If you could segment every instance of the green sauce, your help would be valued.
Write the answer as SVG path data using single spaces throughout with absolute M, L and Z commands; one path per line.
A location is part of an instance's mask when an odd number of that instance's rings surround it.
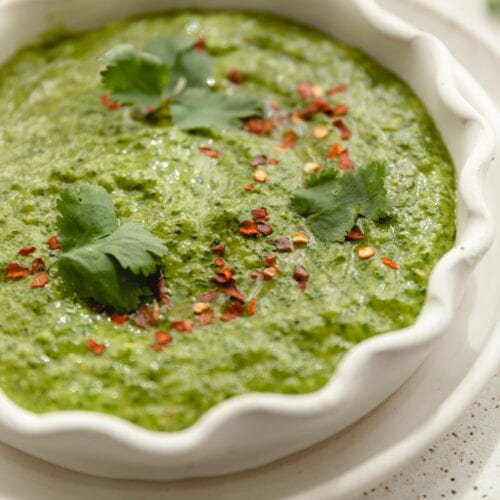
M 175 339 L 162 353 L 151 350 L 155 330 L 142 330 L 131 324 L 116 326 L 106 314 L 95 314 L 66 288 L 53 267 L 47 287 L 31 290 L 25 281 L 0 280 L 0 386 L 17 404 L 38 413 L 77 408 L 114 414 L 153 430 L 172 431 L 187 427 L 218 402 L 243 393 L 263 391 L 293 394 L 317 390 L 329 380 L 346 351 L 366 338 L 413 324 L 424 302 L 429 274 L 439 258 L 453 245 L 455 234 L 455 183 L 453 163 L 428 113 L 406 84 L 366 56 L 315 31 L 269 17 L 232 13 L 183 12 L 130 20 L 39 47 L 25 48 L 0 70 L 0 199 L 0 264 L 30 260 L 16 255 L 17 248 L 33 243 L 45 257 L 47 238 L 56 232 L 56 201 L 62 190 L 91 181 L 110 191 L 122 221 L 138 221 L 167 242 L 169 253 L 162 263 L 172 295 L 172 311 L 163 317 L 158 328 L 169 329 L 170 320 L 193 318 L 192 307 L 200 293 L 213 289 L 213 245 L 221 241 L 226 243 L 226 261 L 235 268 L 240 290 L 257 298 L 257 314 L 226 323 L 219 320 L 190 334 L 171 332 Z M 272 239 L 302 231 L 310 234 L 306 220 L 289 210 L 289 197 L 303 182 L 303 165 L 308 162 L 324 162 L 326 150 L 341 138 L 323 114 L 305 123 L 296 148 L 276 153 L 282 130 L 268 137 L 252 135 L 241 128 L 188 134 L 174 127 L 156 127 L 132 120 L 125 112 L 110 112 L 100 103 L 99 56 L 122 41 L 142 47 L 152 38 L 184 29 L 203 32 L 214 59 L 214 83 L 222 89 L 234 86 L 225 77 L 235 67 L 245 74 L 244 90 L 290 110 L 302 107 L 296 84 L 307 80 L 327 87 L 346 82 L 348 89 L 332 99 L 350 105 L 345 121 L 354 134 L 347 144 L 352 158 L 359 166 L 370 160 L 386 161 L 389 172 L 386 185 L 395 207 L 393 217 L 385 223 L 364 222 L 366 241 L 327 245 L 312 238 L 308 246 L 279 256 L 280 278 L 264 282 L 250 278 L 250 270 L 262 267 L 263 255 L 273 251 Z M 269 238 L 246 239 L 237 232 L 241 221 L 248 218 L 250 209 L 267 206 L 275 233 Z M 251 158 L 261 153 L 280 158 L 280 163 L 266 168 L 270 179 L 248 193 L 242 188 L 252 180 Z M 295 264 L 302 264 L 311 275 L 306 292 L 300 293 L 291 275 Z M 85 347 L 89 338 L 108 344 L 105 354 L 98 357 Z M 325 140 L 315 140 L 310 131 L 320 122 L 332 130 Z M 378 253 L 369 260 L 358 259 L 356 247 L 372 245 Z M 222 152 L 217 161 L 199 153 L 198 146 L 210 146 Z M 381 255 L 398 262 L 398 271 L 383 265 Z

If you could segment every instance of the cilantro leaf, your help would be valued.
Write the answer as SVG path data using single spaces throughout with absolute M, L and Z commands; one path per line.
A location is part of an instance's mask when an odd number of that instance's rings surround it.
M 356 222 L 359 216 L 363 216 L 375 220 L 388 216 L 392 208 L 385 188 L 386 166 L 380 162 L 373 162 L 366 166 L 340 174 L 337 170 L 327 169 L 311 176 L 307 183 L 308 188 L 299 190 L 294 193 L 291 202 L 292 209 L 300 215 L 306 217 L 315 235 L 321 240 L 329 242 L 343 242 L 346 234 Z
M 58 224 L 63 252 L 58 261 L 60 271 L 64 279 L 75 288 L 79 295 L 113 307 L 119 311 L 135 309 L 140 303 L 141 296 L 147 294 L 146 278 L 156 272 L 158 259 L 166 254 L 166 248 L 162 241 L 139 224 L 130 222 L 119 227 L 112 201 L 105 189 L 98 186 L 84 185 L 78 194 L 66 190 L 59 201 L 57 207 L 60 213 Z
M 111 91 L 111 98 L 124 105 L 153 106 L 160 105 L 164 90 L 169 81 L 169 73 L 167 65 L 158 57 L 153 54 L 141 51 L 128 44 L 120 44 L 108 51 L 103 57 L 106 67 L 101 72 L 102 81 L 107 90 Z
M 181 32 L 153 40 L 147 45 L 146 50 L 159 57 L 168 67 L 170 71 L 170 88 L 174 88 L 179 80 L 183 78 L 187 86 L 204 86 L 210 74 L 212 65 L 212 59 L 208 53 L 204 51 L 197 51 L 193 50 L 194 46 L 196 42 L 196 38 Z
M 188 88 L 180 97 L 176 102 L 171 105 L 171 112 L 174 123 L 180 128 L 189 130 L 216 127 L 229 127 L 239 125 L 240 119 L 257 114 L 258 101 L 251 97 L 241 93 L 234 95 L 227 95 L 221 92 L 210 91 L 209 89 L 197 88 Z

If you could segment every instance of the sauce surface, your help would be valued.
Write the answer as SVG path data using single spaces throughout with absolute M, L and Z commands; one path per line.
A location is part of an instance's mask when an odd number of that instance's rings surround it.
M 56 201 L 63 190 L 89 182 L 104 186 L 113 197 L 121 222 L 137 221 L 165 241 L 170 251 L 162 263 L 171 295 L 172 311 L 163 315 L 158 327 L 170 331 L 175 340 L 159 353 L 150 348 L 155 330 L 143 330 L 129 322 L 122 327 L 113 323 L 108 314 L 95 314 L 65 286 L 54 267 L 49 271 L 50 281 L 44 288 L 30 290 L 25 281 L 0 280 L 0 388 L 18 404 L 36 413 L 78 408 L 114 414 L 150 429 L 173 432 L 191 425 L 209 408 L 229 397 L 258 390 L 294 394 L 318 390 L 329 380 L 344 353 L 361 340 L 413 324 L 424 302 L 428 277 L 437 260 L 453 245 L 455 234 L 455 180 L 453 163 L 428 113 L 406 84 L 363 54 L 315 31 L 274 18 L 236 13 L 180 12 L 116 23 L 98 30 L 23 50 L 0 69 L 0 265 L 19 259 L 15 252 L 24 245 L 33 244 L 47 256 L 46 240 L 56 232 Z M 354 133 L 346 145 L 356 166 L 381 159 L 388 167 L 386 186 L 395 209 L 387 222 L 364 221 L 365 241 L 325 244 L 314 238 L 305 220 L 289 209 L 290 195 L 304 183 L 304 163 L 325 161 L 326 151 L 341 137 L 324 114 L 294 126 L 300 136 L 296 148 L 275 152 L 284 130 L 276 129 L 268 138 L 238 128 L 189 133 L 172 126 L 152 126 L 132 120 L 126 111 L 109 112 L 100 101 L 99 56 L 118 43 L 131 43 L 141 48 L 152 38 L 181 30 L 203 34 L 214 60 L 214 85 L 230 92 L 234 85 L 225 78 L 234 67 L 245 75 L 244 91 L 289 110 L 303 106 L 296 87 L 303 80 L 329 87 L 345 82 L 349 88 L 330 100 L 350 106 L 344 121 Z M 241 292 L 257 298 L 257 314 L 228 322 L 217 321 L 190 334 L 170 330 L 170 321 L 194 318 L 192 307 L 201 293 L 212 290 L 213 254 L 209 248 L 222 241 L 226 244 L 226 262 L 234 268 Z M 250 274 L 274 248 L 274 236 L 290 236 L 298 230 L 310 235 L 309 245 L 278 255 L 279 278 L 267 281 L 251 279 Z M 257 207 L 268 208 L 274 233 L 270 238 L 247 239 L 238 233 L 239 224 Z M 280 159 L 278 165 L 266 166 L 269 182 L 254 182 L 250 162 L 259 153 Z M 305 293 L 298 290 L 291 274 L 295 264 L 303 265 L 311 276 Z M 106 353 L 98 357 L 86 347 L 89 337 L 107 345 Z M 329 127 L 329 137 L 317 141 L 311 132 L 319 122 Z M 359 260 L 355 249 L 367 245 L 376 248 L 375 257 Z M 209 146 L 221 152 L 217 160 L 200 153 L 199 146 Z M 397 271 L 381 263 L 381 255 L 398 262 Z M 250 181 L 256 185 L 253 191 L 243 190 Z

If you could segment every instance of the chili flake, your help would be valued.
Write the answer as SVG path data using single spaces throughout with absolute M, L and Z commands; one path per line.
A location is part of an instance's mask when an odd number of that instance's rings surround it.
M 6 265 L 5 276 L 8 279 L 17 279 L 26 277 L 29 273 L 29 268 L 22 266 L 17 263 L 13 262 Z
M 225 264 L 225 262 L 223 258 L 221 257 L 216 257 L 214 260 L 214 265 L 217 267 L 223 267 Z
M 92 339 L 87 340 L 87 346 L 89 350 L 91 350 L 94 354 L 98 355 L 102 355 L 105 351 L 107 346 L 103 343 L 99 343 Z
M 201 153 L 213 159 L 216 159 L 220 157 L 220 153 L 219 151 L 207 146 L 201 146 L 198 148 Z
M 212 247 L 210 250 L 215 253 L 221 256 L 224 256 L 225 252 L 225 245 L 223 242 Z
M 300 97 L 305 100 L 313 97 L 313 85 L 311 82 L 303 81 L 298 84 L 297 89 L 298 92 Z
M 200 314 L 204 312 L 210 308 L 210 304 L 207 302 L 198 302 L 193 305 L 192 309 L 195 314 Z
M 351 231 L 349 231 L 346 235 L 346 239 L 355 241 L 362 240 L 366 237 L 364 234 L 358 226 L 354 226 Z
M 241 71 L 237 69 L 232 69 L 228 74 L 227 79 L 228 77 L 228 80 L 235 84 L 239 85 L 243 83 L 244 83 L 244 77 Z
M 194 49 L 200 51 L 205 51 L 206 49 L 206 41 L 204 36 L 200 34 L 199 34 L 196 39 L 196 41 L 194 45 Z
M 249 302 L 247 306 L 247 314 L 250 315 L 254 315 L 256 312 L 256 299 L 254 296 Z
M 353 170 L 355 167 L 355 165 L 353 161 L 349 156 L 348 152 L 346 151 L 347 152 L 341 154 L 339 157 L 339 169 L 343 171 L 349 170 Z
M 225 285 L 231 282 L 234 272 L 235 271 L 231 268 L 219 268 L 216 272 L 212 277 L 212 280 L 217 283 L 223 285 Z
M 32 260 L 31 268 L 31 272 L 32 274 L 36 274 L 45 271 L 46 267 L 44 261 L 42 257 L 39 257 Z
M 269 220 L 269 214 L 267 208 L 263 207 L 260 208 L 252 209 L 251 212 L 253 220 L 257 223 L 260 222 L 264 222 L 268 220 Z
M 142 328 L 146 328 L 149 326 L 155 326 L 158 321 L 158 315 L 155 310 L 151 311 L 147 304 L 142 304 L 129 318 L 138 326 Z
M 281 144 L 276 147 L 275 149 L 279 151 L 284 151 L 289 148 L 293 148 L 296 144 L 297 142 L 298 136 L 296 132 L 292 130 L 288 130 L 290 131 L 285 132 L 283 136 Z
M 288 237 L 278 237 L 274 242 L 275 248 L 276 246 L 277 251 L 282 253 L 285 252 L 291 252 L 292 250 L 292 246 L 290 241 Z
M 326 154 L 327 159 L 328 158 L 334 158 L 338 156 L 347 152 L 348 150 L 347 148 L 343 146 L 338 143 L 334 143 Z
M 20 248 L 18 252 L 19 255 L 24 256 L 30 255 L 32 253 L 36 250 L 36 247 L 34 246 L 25 246 L 21 248 Z
M 253 279 L 264 279 L 264 275 L 263 275 L 262 271 L 256 269 L 251 271 L 250 276 Z
M 101 102 L 106 106 L 109 111 L 112 111 L 117 110 L 121 108 L 121 104 L 119 102 L 113 101 L 107 93 L 102 93 L 100 96 Z
M 292 242 L 297 245 L 307 245 L 309 241 L 309 238 L 305 233 L 301 232 L 295 232 L 292 237 Z
M 373 247 L 369 246 L 365 246 L 363 247 L 359 247 L 357 250 L 358 257 L 361 259 L 368 259 L 374 256 L 375 254 L 375 250 Z
M 255 236 L 259 234 L 259 231 L 256 223 L 252 220 L 244 220 L 241 224 L 239 228 L 239 232 L 244 235 L 247 236 Z
M 387 266 L 393 269 L 398 269 L 398 267 L 399 267 L 397 263 L 385 256 L 384 255 L 381 259 L 382 263 Z
M 260 117 L 255 117 L 245 120 L 245 129 L 249 132 L 258 135 L 269 135 L 275 127 L 275 123 L 272 120 Z
M 266 171 L 258 169 L 260 170 L 256 170 L 253 175 L 255 181 L 256 181 L 260 183 L 264 183 L 268 181 L 270 179 Z
M 254 156 L 250 164 L 251 164 L 252 167 L 262 166 L 263 165 L 267 165 L 268 163 L 268 156 L 265 154 L 259 154 L 255 156 Z
M 57 236 L 55 235 L 49 238 L 47 242 L 48 246 L 51 250 L 56 250 L 61 248 L 61 245 Z
M 347 85 L 345 84 L 340 84 L 327 90 L 326 93 L 328 95 L 333 95 L 344 91 L 347 89 Z
M 320 140 L 325 138 L 328 134 L 329 132 L 327 128 L 323 125 L 319 124 L 314 127 L 313 131 L 313 135 L 315 138 Z
M 118 325 L 123 325 L 126 321 L 128 317 L 128 314 L 126 313 L 121 314 L 116 311 L 114 311 L 111 316 L 111 318 L 112 322 Z
M 30 287 L 32 288 L 43 287 L 48 283 L 49 279 L 49 278 L 47 274 L 48 273 L 42 272 L 38 274 L 34 276 L 35 277 L 31 280 Z
M 192 320 L 179 320 L 171 323 L 171 327 L 178 331 L 179 332 L 185 332 L 190 333 L 193 331 L 194 325 L 194 321 Z
M 225 322 L 231 321 L 236 319 L 240 316 L 243 311 L 243 304 L 240 302 L 233 302 L 230 306 L 229 305 L 221 315 L 221 320 Z
M 293 277 L 296 281 L 301 283 L 306 282 L 309 280 L 309 274 L 306 270 L 302 265 L 295 265 L 293 272 Z
M 349 109 L 347 105 L 345 104 L 340 104 L 336 105 L 333 111 L 333 115 L 336 116 L 342 116 L 347 114 Z
M 339 131 L 341 135 L 341 139 L 343 140 L 347 140 L 352 136 L 352 132 L 345 124 L 342 119 L 337 119 L 332 122 L 332 123 Z
M 222 294 L 219 290 L 215 289 L 204 293 L 199 297 L 199 301 L 202 302 L 210 302 L 214 300 Z
M 264 262 L 268 267 L 273 266 L 275 265 L 276 261 L 276 255 L 271 253 L 270 254 L 266 254 L 264 257 Z
M 234 282 L 231 282 L 228 287 L 224 290 L 225 294 L 239 301 L 244 302 L 245 300 L 245 296 L 239 291 Z
M 244 189 L 247 191 L 252 191 L 254 188 L 255 187 L 253 183 L 250 183 L 246 185 L 245 184 Z
M 277 276 L 278 275 L 280 270 L 279 269 L 276 265 L 274 265 L 265 268 L 262 274 L 262 276 L 264 280 L 270 280 Z
M 208 309 L 200 314 L 199 316 L 199 320 L 200 326 L 206 326 L 212 323 L 215 317 L 214 311 L 210 309 Z
M 266 237 L 267 236 L 271 235 L 273 233 L 273 229 L 269 224 L 261 222 L 259 222 L 258 224 L 257 222 L 257 227 L 260 234 Z

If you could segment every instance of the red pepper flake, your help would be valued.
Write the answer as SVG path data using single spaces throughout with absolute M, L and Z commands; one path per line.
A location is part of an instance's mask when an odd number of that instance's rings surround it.
M 327 159 L 328 158 L 334 158 L 340 155 L 348 152 L 348 149 L 338 143 L 334 143 L 326 154 Z
M 105 351 L 107 346 L 103 343 L 99 343 L 92 339 L 88 339 L 87 345 L 88 349 L 92 351 L 93 353 L 97 355 L 102 355 Z
M 114 311 L 111 316 L 111 318 L 112 322 L 118 325 L 123 325 L 126 321 L 128 317 L 128 314 L 126 313 L 121 314 L 116 311 Z
M 352 159 L 350 159 L 348 152 L 344 153 L 339 156 L 339 169 L 343 171 L 349 170 L 353 170 L 355 167 L 355 165 Z
M 241 71 L 237 69 L 232 69 L 227 76 L 228 80 L 235 84 L 239 85 L 243 83 L 244 83 L 244 77 Z
M 267 208 L 263 207 L 251 210 L 253 220 L 257 223 L 261 222 L 265 222 L 269 220 L 269 214 Z
M 241 224 L 239 228 L 239 232 L 244 235 L 247 236 L 255 236 L 259 234 L 259 231 L 257 225 L 254 221 L 250 220 L 244 220 Z
M 168 344 L 174 340 L 171 334 L 166 331 L 162 330 L 158 330 L 155 334 L 156 345 L 157 344 L 163 346 L 167 345 Z
M 312 83 L 307 81 L 303 81 L 298 84 L 297 89 L 298 92 L 300 97 L 305 100 L 313 97 L 313 85 Z
M 262 274 L 262 276 L 264 280 L 270 280 L 277 276 L 280 272 L 279 268 L 275 265 L 274 266 L 270 266 L 265 268 Z
M 240 316 L 243 311 L 243 304 L 240 302 L 234 302 L 229 306 L 227 307 L 221 315 L 220 317 L 222 321 L 226 322 L 231 321 L 236 319 Z
M 271 253 L 270 254 L 266 254 L 264 257 L 264 262 L 266 265 L 267 266 L 274 266 L 276 262 L 276 255 Z
M 345 104 L 339 104 L 334 107 L 333 114 L 335 116 L 342 116 L 347 114 L 349 109 L 347 105 Z
M 194 321 L 192 320 L 178 320 L 180 321 L 175 321 L 171 323 L 171 327 L 175 329 L 176 331 L 181 332 L 185 332 L 190 333 L 193 331 L 194 325 Z
M 381 259 L 382 263 L 387 266 L 393 269 L 398 269 L 398 267 L 399 267 L 397 263 L 385 256 L 384 255 Z
M 269 224 L 261 222 L 258 222 L 257 225 L 258 230 L 261 235 L 265 236 L 265 237 L 270 235 L 273 233 L 273 229 Z
M 302 265 L 295 265 L 293 272 L 293 276 L 294 280 L 301 283 L 306 282 L 309 280 L 309 274 L 306 270 Z
M 6 265 L 5 276 L 8 279 L 17 279 L 26 277 L 29 273 L 29 268 L 22 266 L 17 263 L 13 262 Z
M 249 302 L 247 306 L 247 314 L 250 315 L 254 315 L 256 312 L 256 299 L 254 296 Z
M 234 271 L 232 268 L 221 268 L 216 271 L 216 272 L 212 277 L 211 279 L 215 282 L 222 285 L 225 285 L 231 282 Z
M 253 183 L 250 183 L 244 186 L 245 191 L 250 191 L 254 190 L 255 186 Z
M 234 282 L 232 282 L 225 288 L 224 293 L 227 295 L 239 301 L 243 302 L 245 301 L 245 297 L 238 289 Z
M 220 153 L 219 151 L 207 146 L 201 146 L 198 148 L 201 153 L 213 159 L 216 159 L 220 157 Z
M 32 274 L 36 274 L 45 271 L 46 267 L 44 261 L 42 257 L 39 257 L 32 260 L 31 268 L 31 272 Z
M 275 165 L 279 163 L 279 160 L 276 158 L 270 158 L 268 162 L 269 165 Z
M 112 111 L 117 110 L 121 108 L 121 104 L 119 102 L 113 101 L 107 93 L 102 93 L 100 96 L 101 102 L 106 106 L 109 111 Z
M 275 127 L 275 123 L 272 120 L 260 117 L 255 117 L 245 120 L 245 127 L 248 132 L 258 135 L 269 135 Z
M 18 252 L 19 255 L 24 256 L 30 255 L 32 253 L 36 250 L 36 247 L 34 246 L 25 246 L 21 248 L 20 248 Z
M 346 239 L 354 241 L 364 240 L 365 236 L 364 234 L 358 226 L 354 226 L 351 231 L 349 231 L 346 235 Z
M 347 89 L 347 85 L 345 84 L 340 84 L 338 85 L 333 87 L 327 90 L 326 93 L 328 95 L 333 95 L 344 91 Z
M 347 140 L 352 136 L 352 132 L 345 124 L 342 119 L 337 119 L 332 122 L 332 123 L 339 131 L 341 135 L 341 139 L 343 140 Z
M 219 297 L 221 294 L 220 290 L 215 289 L 204 293 L 199 297 L 199 301 L 207 303 L 212 301 Z
M 61 244 L 57 236 L 55 235 L 53 236 L 51 236 L 47 241 L 48 247 L 52 250 L 56 250 L 61 248 Z
M 155 301 L 156 306 L 152 311 L 147 304 L 142 304 L 138 309 L 138 310 L 131 315 L 130 318 L 136 325 L 142 328 L 146 328 L 149 326 L 154 326 L 157 324 L 159 317 L 159 310 L 154 310 L 158 309 L 158 305 Z
M 214 265 L 217 267 L 223 267 L 225 264 L 225 262 L 223 258 L 219 256 L 214 259 Z
M 156 289 L 157 295 L 159 299 L 163 304 L 167 310 L 171 310 L 171 304 L 169 295 L 170 291 L 166 285 L 164 277 L 162 272 L 160 270 L 159 278 L 156 284 Z
M 331 116 L 334 114 L 335 107 L 330 103 L 324 99 L 319 99 L 314 100 L 313 102 L 305 106 L 299 110 L 294 114 L 299 120 L 307 120 L 311 119 L 315 115 L 321 113 Z
M 264 275 L 262 271 L 256 269 L 251 271 L 250 276 L 253 279 L 264 279 Z
M 42 272 L 38 274 L 34 276 L 35 277 L 31 280 L 30 287 L 32 288 L 43 287 L 48 283 L 49 279 L 49 278 L 47 274 L 48 273 Z
M 296 145 L 298 137 L 297 133 L 292 130 L 288 130 L 283 136 L 283 138 L 281 144 L 276 147 L 275 149 L 279 151 L 284 151 L 287 149 L 292 148 Z
M 199 315 L 199 320 L 200 326 L 206 326 L 212 323 L 215 317 L 215 314 L 213 310 L 209 309 L 206 310 Z
M 210 250 L 215 253 L 221 256 L 224 256 L 225 252 L 225 245 L 223 242 L 212 247 Z
M 200 34 L 199 34 L 196 39 L 196 41 L 194 45 L 194 49 L 200 51 L 205 51 L 207 47 L 206 44 L 206 40 L 204 36 Z
M 268 155 L 264 154 L 259 154 L 255 156 L 254 156 L 250 164 L 253 167 L 261 166 L 263 165 L 267 165 L 269 161 Z
M 278 252 L 284 253 L 285 252 L 292 252 L 292 245 L 288 237 L 278 237 L 274 242 L 274 244 Z

